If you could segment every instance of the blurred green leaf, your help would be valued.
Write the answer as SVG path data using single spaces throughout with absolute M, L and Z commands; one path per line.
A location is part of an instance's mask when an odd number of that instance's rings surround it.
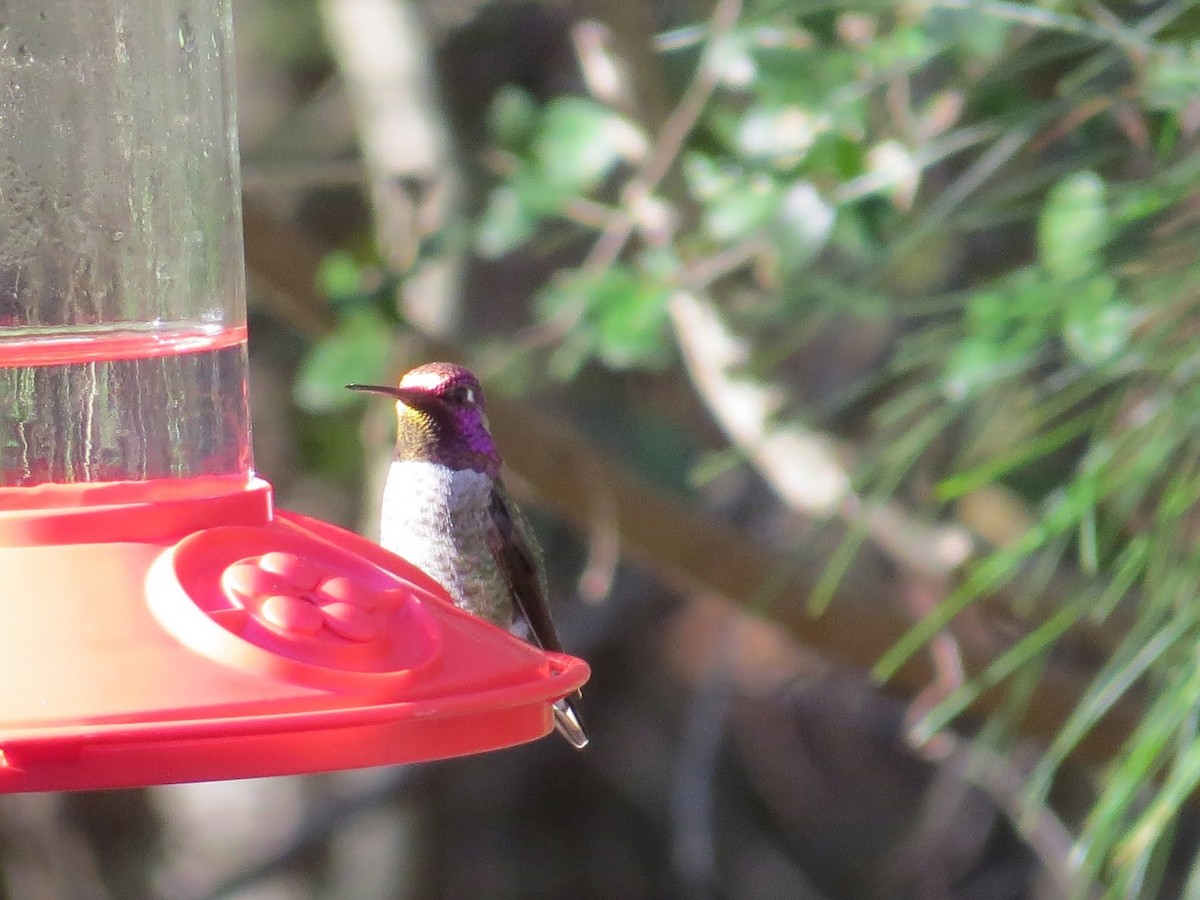
M 643 279 L 629 284 L 612 283 L 608 285 L 594 298 L 598 354 L 605 363 L 614 369 L 623 369 L 651 363 L 658 360 L 663 349 L 669 291 L 662 285 Z
M 392 328 L 380 314 L 371 310 L 358 310 L 344 317 L 335 330 L 314 344 L 301 363 L 293 388 L 295 402 L 308 412 L 331 412 L 341 410 L 361 401 L 361 397 L 344 388 L 349 383 L 373 383 L 383 377 L 389 360 L 393 341 Z
M 571 193 L 584 193 L 598 186 L 622 158 L 637 158 L 645 149 L 645 139 L 641 132 L 627 120 L 597 102 L 580 97 L 566 97 L 551 101 L 544 110 L 533 146 L 533 152 L 542 176 L 549 185 L 558 190 Z
M 1128 305 L 1118 300 L 1115 280 L 1109 275 L 1100 275 L 1087 280 L 1072 288 L 1066 288 L 1072 295 L 1064 315 L 1063 334 L 1066 345 L 1080 361 L 1095 366 L 1114 356 L 1126 348 L 1135 323 L 1134 312 Z
M 758 74 L 757 64 L 751 51 L 753 36 L 743 31 L 738 30 L 723 36 L 710 47 L 708 63 L 716 74 L 721 83 L 733 88 L 743 88 L 752 84 Z
M 668 245 L 646 247 L 637 256 L 637 268 L 644 276 L 662 283 L 669 283 L 677 277 L 682 263 L 674 248 Z
M 837 210 L 825 200 L 810 182 L 802 181 L 793 184 L 783 192 L 773 230 L 780 250 L 785 272 L 794 273 L 806 267 L 828 243 L 837 218 Z
M 528 92 L 522 88 L 511 84 L 507 84 L 498 89 L 489 106 L 487 117 L 488 132 L 492 138 L 500 147 L 512 151 L 517 151 L 524 147 L 532 135 L 536 125 L 540 109 Z
M 822 132 L 829 128 L 828 121 L 822 117 L 813 115 L 808 109 L 796 104 L 784 105 L 757 105 L 747 111 L 738 126 L 736 136 L 738 147 L 745 158 L 752 161 L 765 162 L 782 169 L 792 168 L 800 162 Z
M 528 240 L 533 235 L 539 217 L 524 203 L 517 189 L 510 184 L 502 184 L 493 190 L 477 225 L 476 234 L 476 249 L 482 257 L 492 259 L 504 256 Z
M 921 173 L 920 167 L 910 151 L 898 141 L 888 140 L 870 148 L 867 154 L 867 172 L 876 185 L 876 189 L 887 193 L 900 208 L 909 208 L 916 193 Z
M 1200 96 L 1200 40 L 1187 43 L 1170 43 L 1156 46 L 1147 58 L 1143 73 L 1142 87 L 1147 103 L 1154 107 L 1178 113 L 1182 112 Z
M 1067 176 L 1052 188 L 1043 207 L 1038 226 L 1038 242 L 1040 259 L 1047 272 L 1055 279 L 1065 281 L 1081 278 L 1096 270 L 1101 261 L 1101 252 L 1108 238 L 1108 217 L 1105 205 L 1105 188 L 1103 180 L 1094 172 L 1084 171 Z
M 727 166 L 722 165 L 708 155 L 699 153 L 688 153 L 683 159 L 683 172 L 690 191 L 699 201 L 710 201 L 736 188 L 739 181 L 738 175 Z
M 941 45 L 926 28 L 914 25 L 894 29 L 883 38 L 871 41 L 866 49 L 868 57 L 879 70 L 887 71 L 912 68 L 925 62 L 936 52 L 941 49 Z
M 1012 24 L 1001 18 L 967 14 L 963 11 L 950 9 L 933 9 L 925 16 L 924 23 L 930 34 L 945 44 L 953 46 L 966 64 L 981 69 L 1000 57 L 1006 45 Z
M 548 362 L 547 370 L 551 377 L 566 382 L 575 378 L 594 353 L 594 340 L 588 331 L 577 329 L 565 336 L 552 352 Z
M 622 369 L 654 363 L 664 350 L 664 333 L 670 289 L 664 284 L 624 267 L 614 267 L 599 273 L 581 273 L 554 281 L 538 295 L 537 306 L 544 319 L 570 324 L 570 348 L 554 367 L 558 373 L 577 371 L 584 358 L 593 354 L 611 368 Z
M 560 324 L 581 321 L 587 311 L 587 293 L 579 287 L 584 278 L 580 273 L 573 276 L 557 276 L 538 292 L 535 298 L 535 308 L 541 320 Z
M 1031 269 L 1019 272 L 1000 287 L 972 295 L 967 302 L 966 315 L 967 332 L 961 342 L 951 349 L 942 387 L 946 396 L 955 400 L 967 398 L 995 382 L 1010 378 L 1030 365 L 1050 336 L 1049 328 L 1055 317 L 1058 287 L 1043 280 Z
M 776 215 L 780 201 L 780 187 L 773 181 L 760 175 L 748 183 L 718 195 L 705 205 L 702 215 L 704 227 L 709 236 L 718 242 L 730 242 L 742 239 L 764 227 Z
M 949 399 L 957 401 L 973 396 L 1007 374 L 1013 367 L 1012 359 L 1005 356 L 1001 348 L 996 345 L 978 341 L 966 341 L 953 350 L 947 366 L 943 382 L 943 391 Z
M 316 286 L 321 295 L 333 302 L 361 294 L 362 290 L 362 267 L 350 252 L 345 250 L 335 250 L 326 254 L 320 261 L 316 275 Z

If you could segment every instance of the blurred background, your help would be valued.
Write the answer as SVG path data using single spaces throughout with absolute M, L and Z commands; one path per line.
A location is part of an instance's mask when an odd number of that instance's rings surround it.
M 382 382 L 429 358 L 465 361 L 486 385 L 510 488 L 532 518 L 546 551 L 555 614 L 566 648 L 593 666 L 583 705 L 594 743 L 580 754 L 558 740 L 419 767 L 130 791 L 0 797 L 0 895 L 6 898 L 255 898 L 845 898 L 849 900 L 1200 896 L 1194 792 L 1200 779 L 1197 560 L 1200 380 L 1200 8 L 1172 0 L 852 3 L 805 0 L 412 0 L 235 0 L 256 469 L 274 484 L 279 505 L 374 535 L 393 426 L 391 406 L 343 391 L 348 381 Z

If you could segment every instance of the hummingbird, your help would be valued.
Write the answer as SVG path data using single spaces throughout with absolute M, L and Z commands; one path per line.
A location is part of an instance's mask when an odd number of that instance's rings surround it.
M 385 549 L 404 557 L 442 585 L 458 607 L 553 652 L 562 650 L 547 602 L 547 588 L 541 549 L 518 506 L 510 498 L 501 479 L 502 458 L 489 431 L 484 392 L 476 376 L 467 368 L 451 363 L 431 362 L 407 371 L 395 386 L 350 384 L 347 389 L 384 394 L 394 399 L 398 425 L 395 448 L 384 491 L 380 524 L 380 543 Z M 576 706 L 579 691 L 553 705 L 555 728 L 573 746 L 581 750 L 590 742 Z

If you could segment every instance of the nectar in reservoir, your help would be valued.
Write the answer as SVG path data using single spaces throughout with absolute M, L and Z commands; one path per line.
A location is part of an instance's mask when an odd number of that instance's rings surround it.
M 162 322 L 97 328 L 0 328 L 0 489 L 156 481 L 153 494 L 211 493 L 215 484 L 244 485 L 252 475 L 245 327 Z M 26 505 L 20 491 L 0 490 L 0 509 Z M 130 499 L 136 499 L 137 485 L 129 485 Z

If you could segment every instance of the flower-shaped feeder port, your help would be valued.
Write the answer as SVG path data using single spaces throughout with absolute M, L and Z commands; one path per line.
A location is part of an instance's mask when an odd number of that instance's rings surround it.
M 379 637 L 385 625 L 378 597 L 366 586 L 344 575 L 328 575 L 301 557 L 291 553 L 274 551 L 259 557 L 249 558 L 226 569 L 223 581 L 227 590 L 246 604 L 256 607 L 258 618 L 282 634 L 312 636 L 325 629 L 348 642 L 364 642 Z

